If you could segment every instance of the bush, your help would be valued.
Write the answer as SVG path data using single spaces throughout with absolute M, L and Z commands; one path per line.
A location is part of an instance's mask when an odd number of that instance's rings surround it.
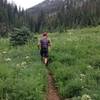
M 75 79 L 73 80 L 67 81 L 66 84 L 68 84 L 62 87 L 64 88 L 60 88 L 60 92 L 61 94 L 64 98 L 68 98 L 77 97 L 81 95 L 82 89 L 82 84 L 80 80 L 79 79 Z
M 10 42 L 12 46 L 24 45 L 27 41 L 28 42 L 29 37 L 30 39 L 30 32 L 28 28 L 27 27 L 23 27 L 20 29 L 16 28 L 15 27 L 13 32 L 10 36 Z

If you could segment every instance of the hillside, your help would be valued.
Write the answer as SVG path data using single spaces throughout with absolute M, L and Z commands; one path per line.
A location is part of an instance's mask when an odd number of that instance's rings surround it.
M 100 5 L 99 7 L 100 3 L 100 0 L 95 0 L 97 1 L 93 0 L 44 0 L 43 2 L 29 9 L 27 9 L 27 13 L 32 16 L 32 20 L 30 21 L 32 21 L 31 25 L 33 29 L 37 32 L 41 32 L 45 30 L 52 32 L 57 31 L 64 31 L 68 28 L 84 27 L 91 26 L 95 26 L 100 25 Z
M 87 100 L 88 97 L 89 99 L 90 100 L 100 100 L 100 26 L 96 27 L 80 29 L 71 29 L 66 31 L 68 32 L 49 34 L 50 39 L 51 38 L 53 46 L 52 47 L 50 53 L 49 64 L 48 68 L 51 72 L 54 78 L 55 85 L 58 90 L 59 95 L 62 97 L 62 100 L 66 100 L 68 97 L 69 99 L 68 100 Z M 48 81 L 47 77 L 48 73 L 46 67 L 41 63 L 40 58 L 39 52 L 37 46 L 37 38 L 40 35 L 36 35 L 35 37 L 34 44 L 32 39 L 26 45 L 19 47 L 15 48 L 11 47 L 9 43 L 9 39 L 6 39 L 0 38 L 0 96 L 1 100 L 44 100 L 44 99 L 47 94 L 48 86 L 47 87 Z
M 27 12 L 31 14 L 32 15 L 38 15 L 42 10 L 44 13 L 48 13 L 46 14 L 57 12 L 59 7 L 62 6 L 63 2 L 64 4 L 64 0 L 44 0 L 43 2 L 33 7 L 28 9 Z
M 63 11 L 64 9 L 63 10 L 62 7 L 65 8 L 69 6 L 69 4 L 71 4 L 70 7 L 76 7 L 74 8 L 78 7 L 82 7 L 82 5 L 88 0 L 82 0 L 84 1 L 80 0 L 76 1 L 72 0 L 44 0 L 42 3 L 38 4 L 37 5 L 32 7 L 28 9 L 27 8 L 27 12 L 33 15 L 37 15 L 42 11 L 47 14 L 50 14 L 60 12 L 58 11 L 62 9 Z

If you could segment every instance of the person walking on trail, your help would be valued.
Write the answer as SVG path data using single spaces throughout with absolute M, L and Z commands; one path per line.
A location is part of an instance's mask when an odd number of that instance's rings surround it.
M 42 35 L 41 39 L 38 41 L 38 47 L 40 50 L 41 60 L 47 67 L 48 63 L 48 50 L 50 46 L 51 48 L 51 42 L 49 38 L 48 37 L 48 33 L 46 32 L 45 31 Z

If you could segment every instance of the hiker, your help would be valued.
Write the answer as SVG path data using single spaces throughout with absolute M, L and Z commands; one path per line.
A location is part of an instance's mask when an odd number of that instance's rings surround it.
M 41 60 L 47 67 L 48 63 L 48 50 L 50 46 L 51 48 L 51 42 L 49 38 L 48 40 L 48 34 L 49 33 L 46 32 L 42 33 L 42 37 L 41 38 L 38 42 L 38 47 L 40 50 Z

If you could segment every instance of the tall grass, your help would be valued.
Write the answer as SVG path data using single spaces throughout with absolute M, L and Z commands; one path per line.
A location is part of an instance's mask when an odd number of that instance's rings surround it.
M 55 83 L 56 83 L 59 90 L 59 93 L 62 95 L 63 99 L 70 98 L 73 100 L 81 100 L 82 96 L 83 96 L 86 94 L 93 100 L 99 100 L 100 96 L 99 97 L 100 91 L 100 52 L 100 26 L 96 27 L 72 30 L 69 30 L 65 33 L 55 33 L 56 37 L 55 38 L 52 34 L 51 36 L 53 44 L 53 46 L 51 54 L 51 63 L 49 67 L 54 75 L 55 79 Z
M 54 76 L 56 85 L 60 94 L 63 98 L 63 100 L 66 100 L 66 98 L 70 98 L 72 100 L 87 100 L 89 97 L 89 100 L 100 100 L 100 48 L 100 26 L 97 27 L 72 30 L 67 30 L 67 32 L 50 34 L 49 35 L 52 41 L 52 47 L 49 53 L 50 55 L 50 60 L 49 58 L 50 63 L 48 67 L 52 72 Z M 25 45 L 21 47 L 14 48 L 10 46 L 9 41 L 9 39 L 0 39 L 0 99 L 3 100 L 44 100 L 47 88 L 47 73 L 46 69 L 42 63 L 40 61 L 40 56 L 35 42 L 31 41 Z M 36 38 L 37 40 L 37 35 Z
M 7 39 L 1 39 L 0 42 L 0 100 L 44 100 L 46 92 L 47 82 L 47 72 L 44 66 L 41 64 L 38 49 L 37 51 L 36 45 L 35 45 L 32 43 L 28 43 L 27 45 L 20 47 L 14 48 L 9 46 L 9 40 Z

